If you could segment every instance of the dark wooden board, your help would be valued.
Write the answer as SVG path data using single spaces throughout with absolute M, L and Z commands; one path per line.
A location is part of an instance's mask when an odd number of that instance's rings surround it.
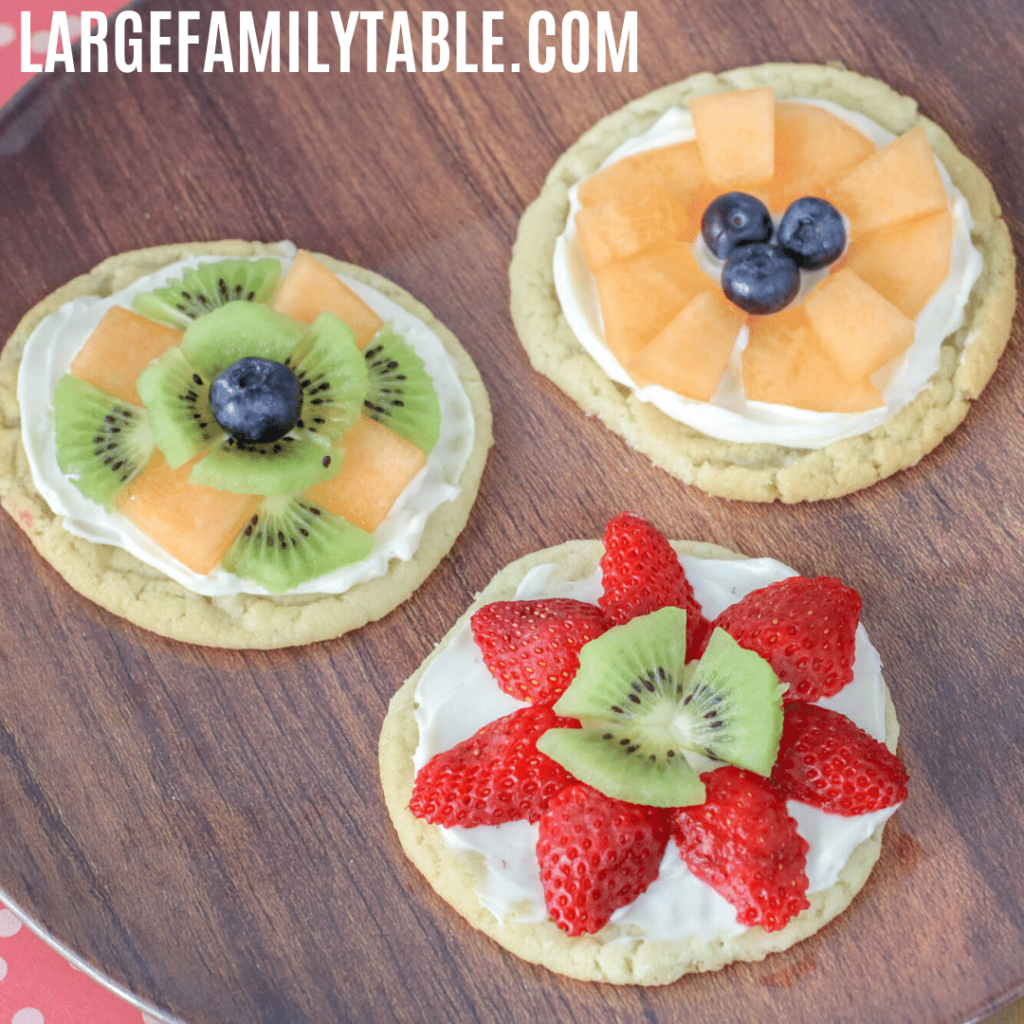
M 507 0 L 501 25 L 505 61 L 521 60 L 521 73 L 366 73 L 361 42 L 350 74 L 200 72 L 121 74 L 42 75 L 0 115 L 0 337 L 52 289 L 118 251 L 184 239 L 283 238 L 368 266 L 407 287 L 458 334 L 479 365 L 494 403 L 496 443 L 469 526 L 442 565 L 406 605 L 353 636 L 288 652 L 240 653 L 190 648 L 135 629 L 77 596 L 34 552 L 13 521 L 0 518 L 0 809 L 0 887 L 43 927 L 132 992 L 194 1024 L 543 1020 L 595 1024 L 647 1021 L 957 1024 L 1024 993 L 1024 760 L 1024 427 L 1022 423 L 1020 325 L 994 380 L 959 431 L 914 469 L 849 498 L 808 507 L 752 506 L 709 498 L 654 469 L 530 370 L 508 316 L 507 264 L 519 217 L 557 156 L 600 116 L 653 88 L 693 73 L 774 60 L 839 61 L 910 94 L 993 179 L 1016 239 L 1022 229 L 1024 10 L 1018 3 L 891 0 L 815 5 L 788 0 L 547 4 L 553 13 L 638 10 L 638 72 L 533 73 L 526 68 L 527 3 Z M 837 574 L 859 589 L 901 718 L 912 796 L 887 830 L 881 862 L 863 893 L 837 922 L 788 953 L 654 990 L 577 984 L 512 958 L 444 907 L 402 856 L 381 803 L 375 744 L 388 699 L 496 570 L 517 556 L 573 537 L 599 537 L 606 519 L 625 507 L 644 513 L 671 536 L 699 538 L 782 559 L 806 573 Z M 182 8 L 208 12 L 279 9 L 266 0 L 184 0 Z M 383 12 L 443 9 L 454 18 L 455 4 L 382 3 Z M 322 11 L 322 52 L 337 68 L 327 10 Z M 480 12 L 466 4 L 472 50 L 479 55 Z

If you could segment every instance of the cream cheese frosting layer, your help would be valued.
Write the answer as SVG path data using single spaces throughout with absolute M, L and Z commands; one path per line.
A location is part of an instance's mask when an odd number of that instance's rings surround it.
M 412 760 L 417 771 L 433 756 L 470 737 L 485 724 L 526 706 L 500 690 L 485 665 L 466 622 L 418 680 L 415 696 L 419 742 Z M 712 888 L 694 877 L 680 857 L 675 842 L 669 841 L 657 880 L 635 902 L 618 910 L 611 920 L 630 927 L 618 941 L 631 941 L 639 935 L 658 941 L 696 936 L 707 939 L 732 937 L 747 929 L 736 922 L 736 910 Z M 497 826 L 457 827 L 440 830 L 449 848 L 479 853 L 487 870 L 475 894 L 500 922 L 513 912 L 521 920 L 541 921 L 547 917 L 535 851 L 539 826 L 520 821 Z M 851 818 L 830 814 L 792 800 L 786 803 L 809 847 L 807 867 L 810 893 L 833 886 L 852 852 L 894 813 L 897 807 Z M 712 618 L 750 592 L 797 573 L 774 559 L 705 559 L 681 555 L 680 560 L 707 617 Z M 886 733 L 886 691 L 879 658 L 862 625 L 857 628 L 853 681 L 838 694 L 818 703 L 846 715 L 875 738 L 884 741 Z M 518 588 L 516 600 L 568 597 L 596 603 L 602 592 L 600 569 L 578 582 L 552 582 L 557 567 L 552 564 L 531 569 Z
M 190 267 L 213 261 L 209 256 L 191 258 L 168 265 L 107 297 L 87 296 L 74 299 L 43 320 L 25 343 L 18 379 L 18 398 L 22 412 L 22 436 L 34 485 L 70 533 L 90 541 L 120 547 L 193 592 L 208 597 L 268 593 L 263 587 L 219 568 L 205 576 L 195 573 L 168 555 L 120 513 L 108 511 L 83 495 L 60 469 L 56 457 L 53 400 L 55 389 L 93 329 L 113 305 L 130 307 L 134 295 L 161 287 Z M 362 282 L 341 274 L 337 276 L 403 337 L 423 361 L 437 392 L 442 414 L 440 436 L 421 473 L 407 487 L 374 535 L 374 547 L 367 559 L 298 585 L 291 594 L 342 594 L 359 583 L 384 576 L 392 559 L 408 560 L 415 554 L 432 511 L 460 493 L 458 481 L 474 447 L 475 425 L 471 404 L 440 339 L 425 323 L 391 299 Z M 290 243 L 280 243 L 282 278 L 290 268 L 297 248 Z
M 968 202 L 937 159 L 954 223 L 949 275 L 915 319 L 915 340 L 906 353 L 871 378 L 884 396 L 885 406 L 862 413 L 823 413 L 763 402 L 747 401 L 742 390 L 741 358 L 748 339 L 746 326 L 740 330 L 728 368 L 710 402 L 692 400 L 655 384 L 638 388 L 605 343 L 595 281 L 587 266 L 575 231 L 575 214 L 581 209 L 575 185 L 570 191 L 570 210 L 565 230 L 555 243 L 553 267 L 556 292 L 566 320 L 582 346 L 612 380 L 633 390 L 639 400 L 649 402 L 670 417 L 714 438 L 741 443 L 774 443 L 802 449 L 821 449 L 840 439 L 857 436 L 889 421 L 922 391 L 938 368 L 942 340 L 961 326 L 968 297 L 982 270 L 982 256 L 971 241 L 972 220 Z M 667 110 L 647 132 L 628 140 L 609 155 L 600 169 L 636 153 L 694 140 L 695 136 L 690 113 L 678 107 Z M 826 109 L 861 132 L 880 149 L 896 137 L 866 116 L 827 100 L 799 100 Z M 721 263 L 707 258 L 699 236 L 693 247 L 699 263 L 717 285 Z M 808 278 L 804 288 L 827 275 L 827 269 Z M 784 211 L 772 211 L 776 223 Z

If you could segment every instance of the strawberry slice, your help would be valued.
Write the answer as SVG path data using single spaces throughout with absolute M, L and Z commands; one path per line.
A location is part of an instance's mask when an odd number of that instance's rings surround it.
M 852 680 L 855 651 L 855 636 L 861 605 L 860 595 L 837 579 L 825 577 L 790 577 L 753 592 L 723 611 L 711 625 L 723 628 L 742 646 L 757 653 L 769 662 L 782 683 L 790 684 L 783 699 L 812 702 L 836 694 Z
M 605 553 L 600 562 L 604 589 L 599 605 L 616 626 L 664 607 L 679 607 L 687 611 L 687 657 L 691 659 L 698 656 L 704 645 L 709 625 L 676 554 L 667 540 L 647 521 L 632 513 L 621 513 L 608 523 L 604 539 Z
M 540 822 L 537 855 L 547 908 L 558 927 L 571 936 L 597 932 L 607 924 L 615 910 L 632 902 L 647 889 L 657 876 L 669 835 L 667 810 L 633 804 L 610 798 L 581 783 L 568 787 L 552 799 Z
M 579 667 L 579 652 L 583 645 L 605 632 L 612 625 L 598 606 L 573 599 L 546 599 L 542 600 L 496 602 L 479 609 L 471 618 L 472 631 L 485 663 L 502 690 L 514 698 L 537 704 L 553 704 L 571 683 Z
M 537 822 L 553 796 L 575 781 L 572 775 L 536 748 L 537 738 L 552 727 L 579 728 L 578 721 L 559 717 L 548 707 L 527 707 L 486 725 L 471 737 L 448 750 L 434 756 L 417 773 L 410 805 L 413 814 L 431 823 L 447 827 L 489 825 L 524 819 Z
M 801 702 L 792 702 L 786 708 L 779 755 L 770 780 L 784 798 L 796 800 L 834 814 L 854 816 L 891 807 L 905 800 L 907 795 L 907 773 L 901 761 L 882 743 L 876 740 L 845 716 L 831 709 Z
M 806 867 L 807 841 L 798 833 L 796 822 L 788 813 L 783 799 L 762 776 L 730 765 L 701 775 L 708 793 L 705 804 L 673 810 L 670 826 L 683 860 L 698 879 L 707 883 L 737 909 L 737 922 L 747 926 L 761 925 L 767 931 L 779 930 L 810 904 L 805 894 L 808 886 Z

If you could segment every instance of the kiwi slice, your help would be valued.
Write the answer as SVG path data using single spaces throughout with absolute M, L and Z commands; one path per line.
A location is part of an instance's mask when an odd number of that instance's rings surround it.
M 263 305 L 241 302 L 232 302 L 195 321 L 186 329 L 181 341 L 181 351 L 194 370 L 207 381 L 211 381 L 224 369 L 244 357 L 258 357 L 284 363 L 306 335 L 308 328 Z
M 441 417 L 439 402 L 432 380 L 419 356 L 389 325 L 384 325 L 364 352 L 368 373 L 368 382 L 363 411 L 365 415 L 379 422 L 429 454 L 439 438 Z
M 85 496 L 109 508 L 113 508 L 116 495 L 149 461 L 155 446 L 145 410 L 129 404 L 92 384 L 68 374 L 58 384 L 54 397 L 55 435 L 58 465 Z
M 154 437 L 170 468 L 178 468 L 225 435 L 224 429 L 215 421 L 210 405 L 210 377 L 198 374 L 179 348 L 169 348 L 143 370 L 135 385 L 148 413 Z
M 173 279 L 164 286 L 149 292 L 136 295 L 132 303 L 135 312 L 182 330 L 195 320 L 230 302 L 239 301 L 264 304 L 274 292 L 280 273 L 280 261 L 270 258 L 258 260 L 232 259 L 200 264 L 197 268 L 186 269 L 180 279 Z
M 665 608 L 612 629 L 582 648 L 578 675 L 553 708 L 557 714 L 580 719 L 583 729 L 551 729 L 542 736 L 537 747 L 581 780 L 615 799 L 665 808 L 703 803 L 705 792 L 697 773 L 708 765 L 703 759 L 736 764 L 767 776 L 777 755 L 782 723 L 782 689 L 768 662 L 741 648 L 724 630 L 715 630 L 706 653 L 694 671 L 688 671 L 685 662 L 686 613 L 682 609 Z
M 269 497 L 258 506 L 251 520 L 225 555 L 222 564 L 226 570 L 258 583 L 273 593 L 283 593 L 306 581 L 367 557 L 373 546 L 373 536 L 302 497 L 293 495 Z
M 316 484 L 325 482 L 340 473 L 343 463 L 343 452 L 339 449 L 328 449 L 303 438 L 287 435 L 278 440 L 266 443 L 243 443 L 229 436 L 193 467 L 188 482 L 240 494 L 280 495 L 302 491 Z
M 341 441 L 344 434 L 359 418 L 367 388 L 367 364 L 357 345 L 353 330 L 331 312 L 324 312 L 319 315 L 293 353 L 283 362 L 294 371 L 302 387 L 303 405 L 295 430 L 296 434 L 327 446 Z

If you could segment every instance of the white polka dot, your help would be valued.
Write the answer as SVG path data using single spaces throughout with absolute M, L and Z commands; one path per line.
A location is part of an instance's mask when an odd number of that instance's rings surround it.
M 15 41 L 16 37 L 15 27 L 7 23 L 0 23 L 0 47 L 9 45 Z
M 0 980 L 3 980 L 6 975 L 7 971 L 7 965 L 5 961 L 0 957 Z
M 12 936 L 18 932 L 22 926 L 21 921 L 9 910 L 5 908 L 0 910 L 0 938 L 4 938 Z
M 142 1016 L 143 1024 L 163 1024 L 163 1023 L 150 1015 L 144 1012 L 143 1011 Z
M 15 1013 L 11 1020 L 11 1024 L 44 1024 L 44 1016 L 38 1009 L 32 1008 L 23 1008 Z
M 32 34 L 30 42 L 32 53 L 43 54 L 47 52 L 49 41 L 49 32 L 45 30 L 39 30 Z
M 76 39 L 81 31 L 81 20 L 79 16 L 75 15 L 69 15 L 68 22 L 69 33 L 72 39 Z

